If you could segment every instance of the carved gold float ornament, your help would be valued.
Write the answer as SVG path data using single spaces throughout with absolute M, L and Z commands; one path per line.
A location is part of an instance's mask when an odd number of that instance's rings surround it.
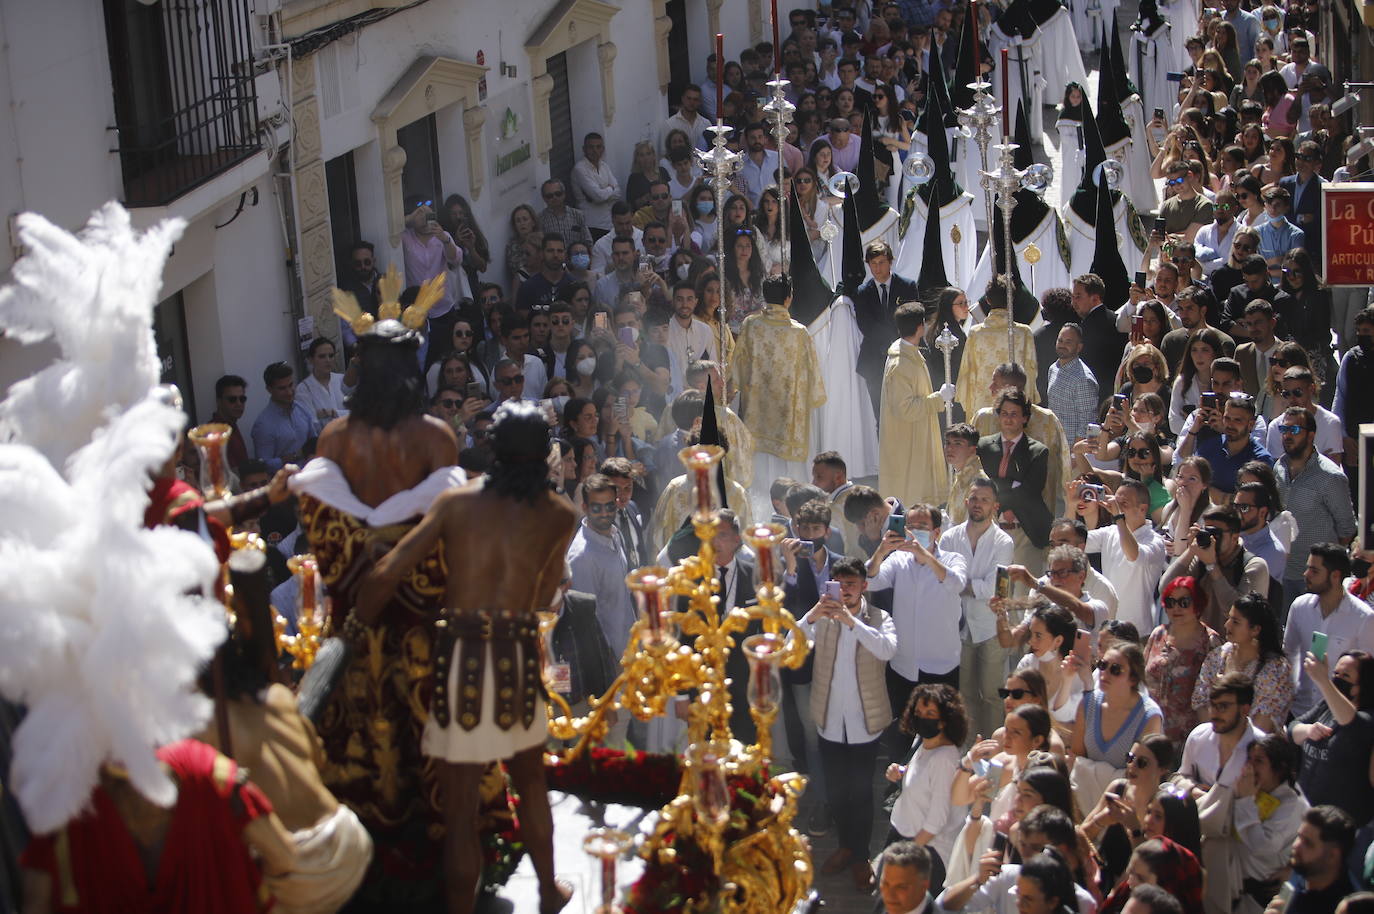
M 577 740 L 570 748 L 548 756 L 551 766 L 573 764 L 609 731 L 608 713 L 622 708 L 643 721 L 667 713 L 670 701 L 681 692 L 696 692 L 687 723 L 688 746 L 676 797 L 661 809 L 658 823 L 638 851 L 648 865 L 634 889 L 636 911 L 660 907 L 645 896 L 661 898 L 664 911 L 673 897 L 678 911 L 720 910 L 737 914 L 760 914 L 790 911 L 810 890 L 813 874 L 808 847 L 792 825 L 806 780 L 801 774 L 771 772 L 771 727 L 781 706 L 779 668 L 799 669 L 812 646 L 784 606 L 773 551 L 785 532 L 778 524 L 755 524 L 742 533 L 757 555 L 757 605 L 722 609 L 715 577 L 715 471 L 725 451 L 715 446 L 691 446 L 678 453 L 694 485 L 696 505 L 691 518 L 700 549 L 672 568 L 652 566 L 635 569 L 626 579 L 641 612 L 622 655 L 622 672 L 602 697 L 589 699 L 590 714 L 574 718 L 567 701 L 550 686 L 550 736 L 559 741 Z M 742 641 L 750 672 L 748 698 L 759 741 L 745 746 L 730 731 L 731 702 L 725 670 L 728 652 L 755 619 L 764 630 Z M 674 876 L 702 864 L 713 876 L 690 890 Z M 551 638 L 556 615 L 546 612 L 539 617 L 542 639 Z M 545 681 L 553 679 L 546 652 Z

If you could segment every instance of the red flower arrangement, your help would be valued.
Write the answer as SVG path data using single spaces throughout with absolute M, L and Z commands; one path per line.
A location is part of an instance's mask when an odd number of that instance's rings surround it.
M 548 788 L 572 794 L 584 799 L 652 809 L 665 805 L 677 795 L 682 773 L 679 759 L 674 755 L 627 752 L 604 748 L 592 748 L 571 762 L 545 765 Z

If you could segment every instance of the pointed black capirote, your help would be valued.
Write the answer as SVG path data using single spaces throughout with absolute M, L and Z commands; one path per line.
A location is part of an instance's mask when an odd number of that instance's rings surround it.
M 1121 256 L 1117 236 L 1113 193 L 1108 187 L 1105 169 L 1098 181 L 1096 207 L 1094 251 L 1090 271 L 1098 275 L 1104 282 L 1106 289 L 1103 301 L 1113 312 L 1129 299 L 1130 280 Z
M 843 293 L 852 297 L 865 279 L 866 271 L 856 195 L 847 192 L 842 204 L 844 220 L 841 242 L 841 282 Z
M 866 231 L 880 219 L 889 209 L 879 189 L 875 171 L 874 142 L 872 131 L 873 109 L 869 107 L 864 111 L 860 145 L 859 159 L 854 172 L 859 179 L 859 188 L 856 200 L 861 228 Z
M 815 262 L 811 245 L 794 185 L 788 213 L 789 246 L 790 250 L 789 271 L 793 287 L 793 297 L 791 311 L 792 317 L 804 325 L 812 323 L 829 305 L 832 295 L 829 285 L 821 274 Z

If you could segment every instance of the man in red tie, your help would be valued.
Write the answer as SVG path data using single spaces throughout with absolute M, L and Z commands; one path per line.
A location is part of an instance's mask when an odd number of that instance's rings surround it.
M 1014 388 L 1006 388 L 998 396 L 995 403 L 999 432 L 980 438 L 977 449 L 984 470 L 995 486 L 1002 512 L 998 520 L 1000 527 L 1010 534 L 1015 544 L 1016 562 L 1032 569 L 1041 569 L 1052 518 L 1051 510 L 1045 504 L 1042 492 L 1048 471 L 1049 452 L 1044 444 L 1029 437 L 1025 430 L 1032 408 L 1024 393 Z

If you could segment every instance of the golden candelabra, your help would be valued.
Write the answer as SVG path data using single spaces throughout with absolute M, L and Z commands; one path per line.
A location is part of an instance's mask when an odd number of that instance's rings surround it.
M 304 671 L 311 667 L 323 639 L 329 636 L 329 617 L 326 600 L 322 592 L 322 581 L 316 557 L 310 553 L 290 557 L 287 561 L 288 570 L 295 576 L 298 585 L 297 608 L 297 635 L 286 634 L 280 614 L 275 615 L 278 621 L 277 635 L 279 647 L 293 658 L 292 668 Z
M 695 691 L 687 722 L 688 744 L 678 796 L 660 811 L 659 821 L 638 852 L 644 859 L 670 865 L 676 856 L 673 840 L 690 839 L 712 859 L 723 890 L 721 897 L 689 899 L 685 911 L 721 910 L 733 914 L 775 914 L 791 910 L 810 890 L 813 874 L 808 846 L 792 825 L 806 778 L 796 773 L 770 774 L 771 729 L 781 704 L 780 668 L 800 668 L 811 646 L 782 601 L 782 588 L 777 584 L 774 551 L 785 531 L 777 524 L 756 524 L 743 531 L 743 539 L 757 552 L 757 603 L 746 607 L 720 607 L 720 581 L 715 578 L 715 538 L 720 522 L 715 512 L 713 476 L 724 452 L 721 447 L 697 445 L 679 451 L 697 497 L 691 522 L 700 545 L 697 553 L 671 568 L 652 566 L 635 569 L 626 579 L 640 609 L 621 660 L 622 671 L 603 696 L 589 699 L 590 713 L 575 718 L 566 700 L 550 687 L 550 736 L 575 743 L 555 756 L 556 761 L 570 762 L 607 735 L 609 712 L 622 708 L 643 721 L 665 713 L 674 695 Z M 730 727 L 731 704 L 726 671 L 727 656 L 739 637 L 749 665 L 748 699 L 758 741 L 746 747 L 735 738 Z M 728 776 L 756 777 L 773 797 L 756 829 L 727 843 L 726 832 L 732 815 Z M 541 634 L 548 645 L 557 616 L 551 612 L 540 614 Z M 759 621 L 762 632 L 743 638 L 753 620 Z M 548 680 L 552 653 L 546 649 L 545 675 Z

